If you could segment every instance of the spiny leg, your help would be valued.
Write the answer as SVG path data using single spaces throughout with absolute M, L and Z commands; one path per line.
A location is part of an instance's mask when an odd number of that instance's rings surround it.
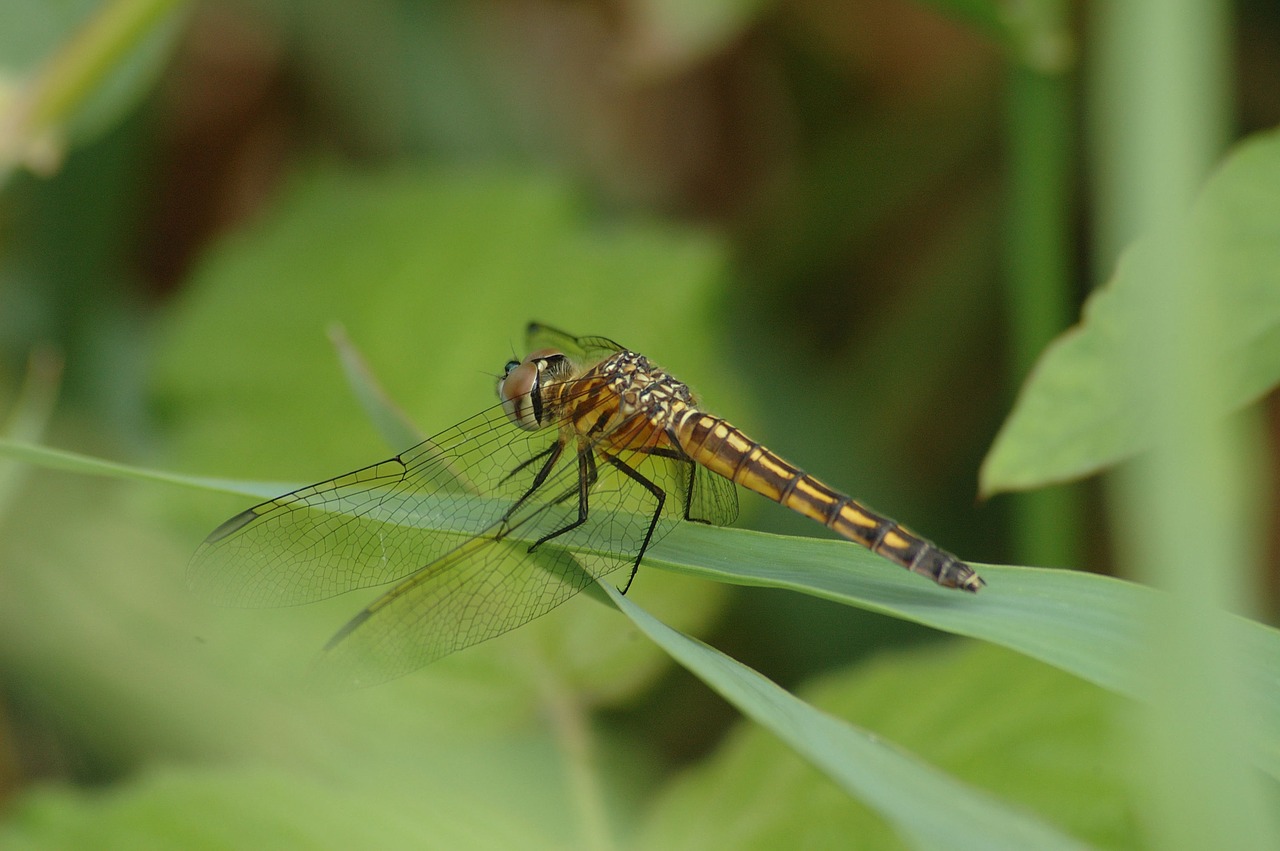
M 501 529 L 496 537 L 501 539 L 515 527 L 509 525 L 511 517 L 545 482 L 562 455 L 565 444 L 563 436 L 544 451 L 521 463 L 507 474 L 504 478 L 504 482 L 539 459 L 546 457 L 546 461 L 539 470 L 530 486 L 522 496 L 514 502 L 503 515 L 500 521 Z
M 634 562 L 627 582 L 621 592 L 626 594 L 635 578 L 640 562 L 650 543 L 665 504 L 666 492 L 655 483 L 615 456 L 604 455 L 605 460 L 629 478 L 638 483 L 652 494 L 658 502 L 644 539 Z M 656 454 L 652 452 L 647 454 Z
M 544 450 L 529 458 L 514 467 L 500 480 L 504 483 L 526 468 L 537 462 L 541 459 L 551 454 L 558 458 L 564 443 L 562 436 Z M 548 471 L 545 464 L 543 468 L 535 478 L 535 482 L 540 475 L 543 479 Z M 551 463 L 555 463 L 553 458 Z
M 586 521 L 588 514 L 588 496 L 590 488 L 594 486 L 598 475 L 592 450 L 584 447 L 579 452 L 579 483 L 577 488 L 572 489 L 547 503 L 548 507 L 561 504 L 576 493 L 579 495 L 579 518 L 568 526 L 547 535 L 537 541 L 529 548 L 530 553 L 542 543 L 576 528 Z M 551 448 L 520 464 L 508 474 L 507 479 L 550 451 L 553 455 L 539 473 L 530 489 L 507 513 L 507 518 L 541 485 L 563 452 L 565 441 L 563 434 Z M 588 432 L 589 437 L 597 435 L 607 424 L 610 415 L 605 410 Z
M 691 516 L 695 482 L 697 471 L 695 464 L 687 454 L 676 449 L 664 447 L 654 447 L 646 450 L 641 450 L 644 454 L 679 461 L 686 462 L 689 475 L 684 497 L 683 519 L 692 522 L 707 522 Z
M 524 525 L 540 517 L 542 513 L 575 497 L 580 497 L 580 483 L 569 488 L 558 496 L 548 499 L 541 504 L 531 513 L 514 523 L 509 523 L 495 538 L 499 540 Z M 588 488 L 593 487 L 597 479 L 594 462 L 589 459 L 590 469 L 588 473 Z M 531 545 L 530 551 L 544 540 L 548 539 L 577 526 L 576 522 L 573 526 L 567 527 L 556 531 Z
M 540 538 L 531 545 L 528 551 L 532 552 L 541 544 L 575 529 L 585 523 L 589 515 L 589 494 L 598 477 L 593 449 L 584 446 L 578 453 L 579 476 L 577 488 L 570 490 L 553 500 L 549 505 L 557 505 L 567 500 L 576 492 L 578 496 L 578 518 L 567 525 Z

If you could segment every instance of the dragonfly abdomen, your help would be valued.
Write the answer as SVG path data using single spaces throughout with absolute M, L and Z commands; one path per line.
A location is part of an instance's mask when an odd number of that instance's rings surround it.
M 892 520 L 876 513 L 791 464 L 719 417 L 694 410 L 674 427 L 682 449 L 695 461 L 736 483 L 821 523 L 846 538 L 913 572 L 926 576 L 941 585 L 973 592 L 985 584 L 968 565 Z

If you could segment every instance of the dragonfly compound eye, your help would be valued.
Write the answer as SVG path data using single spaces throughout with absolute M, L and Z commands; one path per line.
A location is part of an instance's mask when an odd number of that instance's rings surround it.
M 497 392 L 503 408 L 508 418 L 516 425 L 527 430 L 537 430 L 540 426 L 538 419 L 538 410 L 541 406 L 535 402 L 534 396 L 539 392 L 538 385 L 540 374 L 539 363 L 530 358 L 522 362 L 511 362 L 507 365 L 506 374 L 498 381 Z
M 543 404 L 542 387 L 546 384 L 561 381 L 572 371 L 573 366 L 564 354 L 554 349 L 544 349 L 532 353 L 520 362 L 511 361 L 507 364 L 506 373 L 498 382 L 497 391 L 504 410 L 511 421 L 523 429 L 536 431 L 545 425 Z

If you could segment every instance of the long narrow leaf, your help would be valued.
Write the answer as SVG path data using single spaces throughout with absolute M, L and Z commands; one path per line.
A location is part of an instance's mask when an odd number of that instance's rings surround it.
M 0 455 L 16 460 L 52 469 L 80 474 L 176 485 L 196 489 L 241 495 L 257 499 L 266 499 L 294 489 L 297 485 L 241 481 L 208 477 L 199 477 L 142 468 L 24 442 L 0 439 Z
M 652 550 L 645 563 L 717 581 L 794 590 L 995 643 L 1045 662 L 1116 693 L 1142 700 L 1152 699 L 1128 665 L 1142 639 L 1141 628 L 1159 592 L 1122 580 L 1071 571 L 1005 566 L 976 566 L 989 585 L 978 595 L 962 595 L 928 584 L 858 547 L 840 542 L 785 537 L 742 530 L 718 530 L 687 523 Z M 1280 780 L 1280 631 L 1240 617 L 1223 615 L 1239 638 L 1240 658 L 1231 661 L 1245 671 L 1253 713 L 1253 763 Z
M 964 595 L 935 586 L 854 545 L 843 542 L 772 535 L 757 532 L 683 524 L 648 553 L 644 564 L 714 581 L 788 589 L 921 623 L 941 630 L 985 640 L 1045 662 L 1109 690 L 1138 699 L 1149 699 L 1123 661 L 1132 657 L 1140 626 L 1158 593 L 1129 582 L 1070 571 L 1002 566 L 979 566 L 988 586 L 978 595 Z M 1280 631 L 1242 618 L 1229 617 L 1243 649 L 1238 660 L 1255 710 L 1252 760 L 1271 776 L 1280 779 Z M 197 477 L 144 470 L 75 454 L 0 440 L 0 454 L 58 469 L 92 475 L 104 475 L 232 493 L 259 500 L 288 491 L 290 486 Z M 423 508 L 414 514 L 415 522 L 432 523 L 431 502 L 447 496 L 423 495 Z
M 330 342 L 337 354 L 349 386 L 367 416 L 389 447 L 395 452 L 417 444 L 426 437 L 398 405 L 394 403 L 370 368 L 363 354 L 350 338 L 342 325 L 336 323 L 330 327 L 328 334 Z
M 917 847 L 945 849 L 1060 849 L 1085 847 L 1081 843 L 955 779 L 842 720 L 819 711 L 734 659 L 661 623 L 621 595 L 609 583 L 601 583 L 616 605 L 637 627 L 695 675 L 749 717 L 767 728 L 850 794 L 875 809 Z

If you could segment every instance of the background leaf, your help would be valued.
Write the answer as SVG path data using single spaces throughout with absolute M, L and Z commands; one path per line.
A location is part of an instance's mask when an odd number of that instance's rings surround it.
M 353 468 L 383 454 L 357 405 L 343 389 L 342 374 L 324 333 L 339 320 L 399 404 L 431 434 L 495 403 L 494 386 L 505 360 L 524 346 L 524 328 L 530 318 L 598 333 L 643 335 L 671 344 L 671 356 L 688 361 L 686 371 L 712 379 L 714 342 L 691 330 L 706 312 L 724 260 L 713 240 L 637 222 L 625 227 L 592 228 L 571 192 L 553 180 L 493 172 L 449 173 L 401 171 L 359 176 L 319 168 L 297 178 L 293 189 L 250 241 L 234 240 L 209 257 L 183 300 L 173 309 L 157 358 L 156 390 L 172 415 L 174 454 L 195 465 L 226 464 L 228 446 L 237 448 L 231 463 L 258 478 L 318 479 L 315 458 Z M 634 294 L 664 310 L 634 312 Z M 263 433 L 264 423 L 289 423 L 290 433 Z M 582 281 L 599 282 L 593 298 L 580 297 Z M 622 313 L 631 313 L 626 328 L 613 329 Z
M 1124 254 L 1114 278 L 1086 303 L 1081 324 L 1062 335 L 1043 355 L 986 457 L 980 475 L 983 494 L 1031 488 L 1095 473 L 1149 447 L 1156 430 L 1141 410 L 1129 403 L 1124 370 L 1125 346 L 1143 333 L 1145 302 L 1136 294 L 1158 267 L 1158 258 L 1149 257 L 1150 243 L 1141 241 Z M 1241 145 L 1209 180 L 1175 238 L 1190 244 L 1198 265 L 1187 271 L 1189 284 L 1210 293 L 1218 312 L 1213 318 L 1213 363 L 1209 368 L 1223 387 L 1217 395 L 1224 409 L 1200 413 L 1220 418 L 1259 398 L 1280 380 L 1280 133 L 1272 132 Z
M 1037 812 L 1050 823 L 1101 847 L 1128 847 L 1133 843 L 1131 804 L 1126 800 L 1123 779 L 1106 757 L 1111 737 L 1109 718 L 1114 702 L 1099 690 L 1041 664 L 993 648 L 971 645 L 961 648 L 920 648 L 887 654 L 883 659 L 830 673 L 796 692 L 818 710 L 838 718 L 853 719 L 876 735 L 929 758 L 930 762 L 956 777 Z M 903 843 L 864 802 L 853 802 L 816 768 L 800 764 L 767 727 L 744 722 L 706 759 L 663 792 L 643 836 L 645 848 L 700 848 L 720 840 L 739 848 L 772 848 L 794 841 L 813 848 L 840 845 L 874 848 L 903 847 Z M 923 810 L 932 806 L 917 796 L 911 806 Z
M 629 0 L 625 5 L 633 32 L 630 47 L 630 60 L 641 73 L 669 72 L 681 65 L 689 64 L 725 47 L 732 39 L 743 36 L 748 27 L 774 4 L 771 0 L 715 0 L 694 4 L 674 2 L 670 0 Z
M 659 623 L 609 587 L 605 586 L 615 604 L 648 635 L 742 712 L 772 732 L 851 795 L 865 801 L 917 847 L 946 848 L 1071 848 L 1080 846 L 1046 826 L 962 784 L 882 742 L 871 735 L 814 709 L 738 662 Z
M 116 124 L 148 92 L 170 57 L 180 30 L 186 4 L 178 0 L 114 0 L 108 3 L 69 2 L 54 5 L 16 0 L 0 12 L 0 133 L 0 186 L 17 164 L 39 171 L 52 171 L 63 158 L 67 143 L 84 144 Z
M 458 808 L 457 819 L 424 820 L 411 814 L 407 801 L 391 799 L 384 792 L 339 790 L 312 776 L 262 769 L 229 769 L 195 772 L 165 769 L 149 773 L 104 797 L 53 789 L 31 795 L 0 829 L 0 844 L 13 849 L 87 848 L 101 845 L 142 848 L 211 847 L 264 847 L 348 848 L 372 841 L 385 848 L 490 849 L 506 843 L 524 848 L 560 848 L 564 839 L 514 812 L 502 820 L 486 818 L 482 812 L 465 813 L 476 799 L 441 785 L 433 806 Z

